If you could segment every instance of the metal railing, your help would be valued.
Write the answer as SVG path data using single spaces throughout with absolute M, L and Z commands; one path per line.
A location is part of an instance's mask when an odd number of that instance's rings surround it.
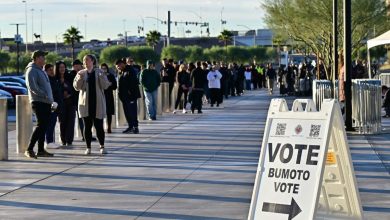
M 352 112 L 353 126 L 356 127 L 359 133 L 368 134 L 373 134 L 381 132 L 381 109 L 382 103 L 381 84 L 381 80 L 365 79 L 356 79 L 352 81 Z
M 7 103 L 7 99 L 2 99 L 0 98 L 0 143 L 0 160 L 8 160 L 8 124 L 7 117 L 8 119 Z
M 379 79 L 380 79 L 382 85 L 386 85 L 386 86 L 390 87 L 390 73 L 382 73 L 379 75 Z
M 326 99 L 333 98 L 333 92 L 336 94 L 334 96 L 336 100 L 339 96 L 338 84 L 338 81 L 335 82 L 335 88 L 337 88 L 333 91 L 333 89 L 334 86 L 332 82 L 328 80 L 315 80 L 314 79 L 312 88 L 313 96 L 313 100 L 316 106 L 317 110 L 320 110 L 323 100 Z

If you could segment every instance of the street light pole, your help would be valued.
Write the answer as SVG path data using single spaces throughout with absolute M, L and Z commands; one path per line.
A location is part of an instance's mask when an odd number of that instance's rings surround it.
M 31 34 L 32 38 L 32 44 L 34 44 L 34 10 L 32 7 L 31 11 L 31 15 L 32 19 L 31 25 L 32 35 Z
M 332 79 L 333 83 L 333 96 L 335 99 L 336 89 L 337 89 L 335 85 L 336 85 L 336 74 L 338 74 L 338 28 L 337 30 L 338 22 L 338 0 L 333 0 L 333 75 Z
M 26 25 L 25 30 L 25 40 L 26 54 L 28 51 L 28 30 L 27 15 L 27 1 L 25 0 L 21 1 L 24 3 L 25 7 L 25 27 Z
M 43 44 L 42 36 L 43 38 L 43 32 L 42 29 L 43 31 L 42 24 L 42 11 L 44 10 L 40 9 L 40 40 Z
M 15 41 L 17 45 L 17 74 L 19 74 L 20 66 L 20 54 L 19 56 L 20 50 L 20 46 L 21 38 L 19 34 L 19 26 L 21 25 L 25 25 L 21 23 L 16 23 L 14 24 L 9 24 L 11 25 L 15 25 L 17 29 L 17 31 L 15 37 Z
M 84 14 L 84 19 L 85 33 L 85 38 L 84 38 L 86 42 L 87 40 L 87 14 Z

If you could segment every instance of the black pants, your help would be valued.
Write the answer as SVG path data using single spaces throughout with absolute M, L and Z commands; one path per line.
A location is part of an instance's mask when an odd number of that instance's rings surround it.
M 126 120 L 128 124 L 129 128 L 133 128 L 138 127 L 138 123 L 137 104 L 137 100 L 133 101 L 132 101 L 129 99 L 124 99 L 126 100 L 121 100 Z
M 59 116 L 60 126 L 60 137 L 63 145 L 64 144 L 72 144 L 72 143 L 74 139 L 74 132 L 76 112 L 75 107 L 72 102 L 72 98 L 69 98 L 64 100 L 64 104 L 62 108 Z
M 97 137 L 101 146 L 104 146 L 104 142 L 105 136 L 103 125 L 103 119 L 99 119 L 92 117 L 85 117 L 83 118 L 84 126 L 84 135 L 87 147 L 88 148 L 92 147 L 91 146 L 92 136 L 92 126 L 94 126 L 96 131 Z
M 36 116 L 37 120 L 37 125 L 34 130 L 31 136 L 30 141 L 28 148 L 28 151 L 33 151 L 34 145 L 35 147 L 36 142 L 38 142 L 38 152 L 40 152 L 44 151 L 44 148 L 45 134 L 49 124 L 48 116 L 49 118 L 51 111 L 51 105 L 46 103 L 40 102 L 32 102 L 32 109 Z
M 177 109 L 180 103 L 181 99 L 181 97 L 183 94 L 184 92 L 184 102 L 183 109 L 185 109 L 187 103 L 188 97 L 188 90 L 182 90 L 184 89 L 180 86 L 179 85 L 178 92 L 175 105 L 175 109 Z
M 220 89 L 216 88 L 210 88 L 210 93 L 211 105 L 215 104 L 216 102 L 219 105 L 221 102 L 222 104 Z
M 203 110 L 202 109 L 202 103 L 203 91 L 201 90 L 192 90 L 191 94 L 192 98 L 192 102 L 191 109 L 193 112 L 196 108 L 199 111 Z

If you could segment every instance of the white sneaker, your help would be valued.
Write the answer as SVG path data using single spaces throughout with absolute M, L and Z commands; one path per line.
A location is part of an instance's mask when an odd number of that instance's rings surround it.
M 48 143 L 45 147 L 47 149 L 56 149 L 60 147 L 61 146 L 53 142 L 52 143 Z
M 106 148 L 100 148 L 100 152 L 103 156 L 104 155 L 108 153 L 105 149 Z
M 171 113 L 176 114 L 177 111 L 175 110 Z
M 184 108 L 182 112 L 184 114 L 186 114 L 187 112 Z
M 91 153 L 91 148 L 87 148 L 85 151 L 85 155 L 90 155 Z

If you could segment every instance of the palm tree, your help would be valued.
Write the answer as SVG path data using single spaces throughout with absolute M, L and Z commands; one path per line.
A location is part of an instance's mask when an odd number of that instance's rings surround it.
M 228 42 L 232 41 L 233 33 L 225 29 L 225 30 L 222 31 L 218 37 L 218 38 L 220 41 L 224 42 L 225 49 L 227 46 Z
M 72 60 L 76 59 L 75 58 L 75 54 L 74 51 L 75 43 L 80 41 L 83 37 L 84 36 L 80 35 L 80 31 L 75 27 L 71 26 L 70 28 L 66 30 L 66 31 L 63 35 L 64 43 L 69 45 L 70 44 L 72 48 Z
M 157 45 L 160 40 L 161 36 L 161 33 L 155 30 L 154 31 L 150 31 L 150 32 L 146 34 L 146 41 L 147 45 L 152 46 L 153 50 L 154 50 L 156 45 Z

